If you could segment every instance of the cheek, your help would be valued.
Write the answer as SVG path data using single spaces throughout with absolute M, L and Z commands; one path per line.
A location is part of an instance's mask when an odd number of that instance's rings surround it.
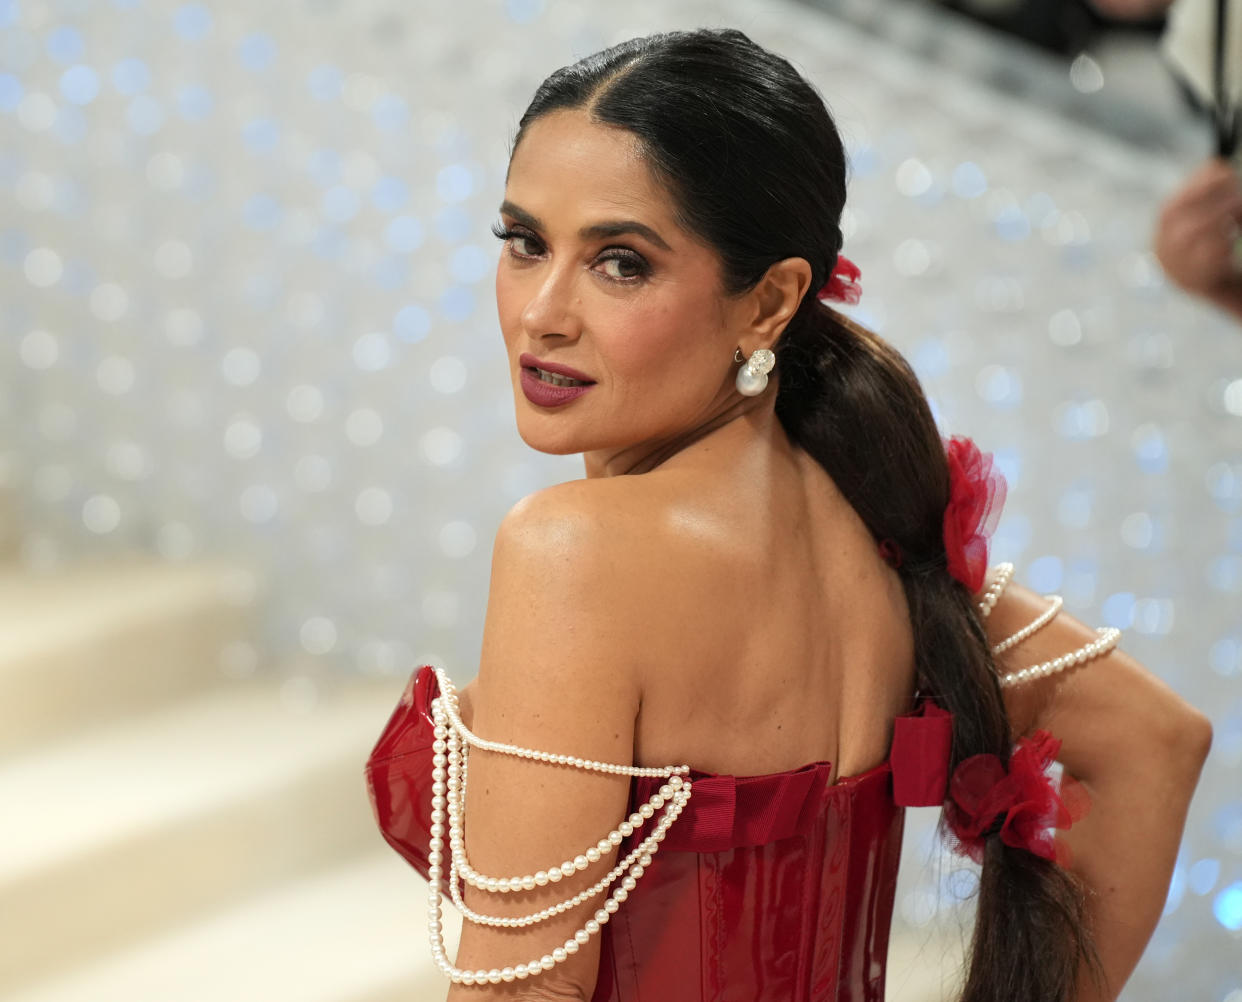
M 670 380 L 683 383 L 695 380 L 690 371 L 695 370 L 707 373 L 716 350 L 707 319 L 711 315 L 705 306 L 687 298 L 631 312 L 625 319 L 628 336 L 614 339 L 613 355 L 617 364 L 627 372 L 641 374 L 646 378 L 659 378 L 662 373 Z

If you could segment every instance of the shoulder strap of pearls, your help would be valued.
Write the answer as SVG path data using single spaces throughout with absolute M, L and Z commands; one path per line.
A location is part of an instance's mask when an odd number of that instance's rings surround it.
M 1116 647 L 1121 635 L 1120 630 L 1112 627 L 1098 628 L 1096 639 L 1069 653 L 1001 676 L 1000 683 L 1003 688 L 1031 681 L 1086 662 L 1103 655 Z M 1063 598 L 1058 595 L 1044 596 L 1051 603 L 1034 620 L 1004 640 L 992 646 L 991 652 L 995 657 L 1017 646 L 1051 622 L 1063 607 Z M 1006 562 L 997 565 L 989 574 L 989 583 L 979 603 L 980 618 L 987 618 L 998 603 L 1001 596 L 1013 578 L 1014 566 Z
M 650 864 L 666 833 L 690 800 L 692 786 L 686 765 L 657 768 L 616 765 L 488 741 L 473 734 L 460 719 L 455 687 L 443 670 L 435 670 L 441 694 L 431 702 L 434 728 L 431 833 L 429 852 L 429 929 L 432 957 L 438 968 L 454 983 L 477 984 L 519 981 L 551 969 L 578 951 L 617 912 Z M 498 877 L 482 875 L 469 864 L 464 845 L 464 811 L 469 751 L 471 747 L 547 763 L 621 775 L 666 777 L 667 781 L 647 802 L 585 852 L 548 869 L 518 876 Z M 444 946 L 440 914 L 442 900 L 444 823 L 447 818 L 450 849 L 448 880 L 450 896 L 467 921 L 495 927 L 520 928 L 540 923 L 582 904 L 617 884 L 591 919 L 562 944 L 535 960 L 493 969 L 460 969 L 449 960 Z M 598 862 L 664 808 L 650 833 L 608 872 L 587 889 L 544 909 L 519 916 L 486 915 L 472 910 L 464 902 L 457 878 L 487 893 L 518 893 L 555 883 Z

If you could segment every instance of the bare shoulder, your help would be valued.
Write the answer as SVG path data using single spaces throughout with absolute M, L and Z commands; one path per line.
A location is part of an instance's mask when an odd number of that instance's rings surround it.
M 537 544 L 543 548 L 570 544 L 589 545 L 592 551 L 625 550 L 627 544 L 650 537 L 659 528 L 668 493 L 647 476 L 623 476 L 569 481 L 543 488 L 524 497 L 511 508 L 501 523 L 497 541 L 510 545 Z
M 645 484 L 611 482 L 634 478 L 564 482 L 521 498 L 503 518 L 495 538 L 478 692 L 490 698 L 512 699 L 524 684 L 575 697 L 575 705 L 588 716 L 607 708 L 611 716 L 630 706 L 636 714 L 643 663 L 650 656 L 641 626 L 658 590 L 653 578 L 652 555 L 659 547 L 649 516 L 654 503 Z
M 650 595 L 661 583 L 653 563 L 664 563 L 670 548 L 684 542 L 684 535 L 674 531 L 670 493 L 664 485 L 651 483 L 647 477 L 629 476 L 565 482 L 529 494 L 512 507 L 500 524 L 493 549 L 493 574 L 515 575 L 538 580 L 549 601 L 568 599 L 567 591 L 573 592 L 575 608 L 587 615 L 595 604 L 608 603 L 614 614 L 622 612 L 615 603 Z
M 625 816 L 629 777 L 582 767 L 582 761 L 628 765 L 634 761 L 636 721 L 642 699 L 636 662 L 643 650 L 642 614 L 646 598 L 633 582 L 641 563 L 641 503 L 612 484 L 588 482 L 560 484 L 524 497 L 504 517 L 496 535 L 478 679 L 469 687 L 471 727 L 482 738 L 580 760 L 578 769 L 501 754 L 471 754 L 466 836 L 470 861 L 483 873 L 539 873 L 592 847 Z M 463 928 L 458 964 L 491 968 L 499 956 L 538 956 L 588 922 L 597 903 L 589 901 L 529 928 L 495 929 L 468 923 Z M 597 939 L 592 939 L 575 955 L 542 977 L 548 997 L 589 998 L 594 988 L 599 959 Z M 558 898 L 584 891 L 596 870 L 561 879 Z M 521 915 L 529 903 L 487 900 L 485 911 Z M 615 847 L 600 858 L 602 869 L 615 865 Z M 473 908 L 481 896 L 468 887 L 466 901 Z

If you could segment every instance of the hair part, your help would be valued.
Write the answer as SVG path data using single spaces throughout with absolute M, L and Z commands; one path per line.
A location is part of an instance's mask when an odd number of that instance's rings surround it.
M 812 266 L 811 290 L 820 288 L 835 265 L 842 243 L 840 220 L 846 193 L 847 163 L 841 139 L 820 93 L 788 62 L 732 28 L 658 34 L 621 43 L 558 70 L 541 85 L 519 122 L 513 150 L 533 121 L 559 109 L 584 109 L 594 121 L 629 131 L 677 209 L 679 225 L 717 250 L 726 295 L 749 291 L 776 261 L 801 256 Z M 947 573 L 942 521 L 951 490 L 943 442 L 918 379 L 900 353 L 872 332 L 819 301 L 807 293 L 775 344 L 780 378 L 774 409 L 789 438 L 819 461 L 877 540 L 894 539 L 905 556 L 901 574 L 914 637 L 919 685 L 954 715 L 951 767 L 973 754 L 994 753 L 1007 763 L 1013 738 L 989 644 L 970 592 Z M 1082 964 L 1103 978 L 1086 921 L 1084 887 L 1074 875 L 1042 857 L 1007 846 L 994 834 L 987 839 L 974 932 L 962 1002 L 1021 999 L 1025 1002 L 1059 1002 L 1070 997 Z

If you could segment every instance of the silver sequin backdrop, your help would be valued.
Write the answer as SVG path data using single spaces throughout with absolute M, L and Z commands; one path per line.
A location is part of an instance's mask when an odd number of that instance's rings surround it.
M 1012 488 L 992 557 L 1016 561 L 1023 582 L 1065 595 L 1068 610 L 1091 623 L 1125 628 L 1124 646 L 1214 719 L 1217 739 L 1192 816 L 1162 925 L 1125 998 L 1242 999 L 1242 629 L 1242 330 L 1168 286 L 1147 248 L 1155 205 L 1191 165 L 1143 152 L 976 84 L 943 63 L 926 63 L 797 3 L 738 0 L 574 4 L 557 0 L 461 0 L 451 5 L 386 0 L 180 3 L 163 0 L 0 0 L 0 458 L 22 507 L 22 558 L 36 568 L 134 549 L 177 561 L 224 553 L 258 568 L 264 617 L 259 638 L 226 650 L 222 669 L 240 675 L 315 663 L 324 671 L 402 675 L 427 660 L 468 678 L 478 655 L 492 532 L 509 504 L 540 485 L 581 475 L 579 459 L 534 455 L 518 440 L 490 282 L 498 247 L 491 235 L 512 128 L 536 84 L 551 69 L 620 38 L 670 27 L 734 24 L 793 59 L 821 87 L 847 141 L 852 163 L 845 252 L 862 266 L 864 299 L 852 312 L 905 351 L 924 381 L 945 431 L 970 434 L 996 454 Z M 947 889 L 910 884 L 899 899 L 899 922 L 927 923 Z M 931 829 L 919 822 L 907 854 L 925 850 Z

